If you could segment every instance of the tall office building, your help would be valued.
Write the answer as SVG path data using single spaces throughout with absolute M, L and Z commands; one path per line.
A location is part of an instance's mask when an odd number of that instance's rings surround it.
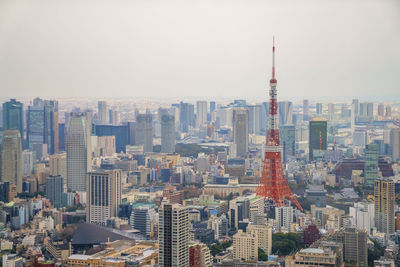
M 400 159 L 400 128 L 395 128 L 390 130 L 390 143 L 392 160 L 395 161 L 399 161 Z
M 361 122 L 371 122 L 373 119 L 373 114 L 374 110 L 373 107 L 373 103 L 369 102 L 361 102 L 359 108 L 359 112 L 358 121 Z
M 88 133 L 87 126 L 88 128 L 86 114 L 84 113 L 71 113 L 68 126 L 67 133 L 66 149 L 67 155 L 67 186 L 69 190 L 76 191 L 86 191 L 86 175 L 89 170 L 90 158 L 88 158 L 88 150 L 90 149 L 88 146 L 88 140 L 87 135 Z
M 153 229 L 152 228 L 155 223 L 156 223 L 157 213 L 154 208 L 147 205 L 143 206 L 140 206 L 136 208 L 133 209 L 131 214 L 130 221 L 130 225 L 131 225 L 133 229 L 139 230 L 142 235 L 146 238 L 149 238 Z
M 330 121 L 334 120 L 335 116 L 335 104 L 333 103 L 329 103 L 328 106 L 328 117 Z
M 51 203 L 54 207 L 58 209 L 62 207 L 62 201 L 64 190 L 64 181 L 63 177 L 60 176 L 62 175 L 51 175 L 47 177 L 46 182 L 46 197 L 50 199 Z
M 188 213 L 187 208 L 178 204 L 162 204 L 159 210 L 159 267 L 189 267 L 189 251 L 188 247 L 189 237 L 189 226 Z
M 246 156 L 248 152 L 249 136 L 249 132 L 248 125 L 249 117 L 248 110 L 244 109 L 234 109 L 233 112 L 233 139 L 234 143 L 236 146 L 236 152 L 237 156 L 242 157 Z
M 161 152 L 164 153 L 174 153 L 175 151 L 175 119 L 173 115 L 169 115 L 165 114 L 167 115 L 162 115 L 161 120 Z
M 315 119 L 309 122 L 309 159 L 312 160 L 317 157 L 320 157 L 322 152 L 327 150 L 327 121 L 323 120 L 317 120 Z
M 105 101 L 98 101 L 98 118 L 102 125 L 103 124 L 108 124 L 109 120 L 108 115 L 107 102 Z
M 322 114 L 322 103 L 316 103 L 316 114 L 317 116 L 321 116 Z
M 289 206 L 283 206 L 279 207 L 275 207 L 275 219 L 277 223 L 277 231 L 290 231 L 290 227 L 293 222 L 293 207 Z
M 385 116 L 387 117 L 391 117 L 392 115 L 392 110 L 390 105 L 387 105 L 385 109 Z
M 378 231 L 385 233 L 389 235 L 395 233 L 395 185 L 393 181 L 388 179 L 376 179 L 374 186 L 375 208 L 375 226 Z
M 368 144 L 366 147 L 365 159 L 364 172 L 365 186 L 368 187 L 372 188 L 374 186 L 374 182 L 378 177 L 378 145 L 376 144 Z
M 368 236 L 367 232 L 362 230 L 358 230 L 354 228 L 345 229 L 343 238 L 344 240 L 343 245 L 344 243 L 344 258 L 346 262 L 353 262 L 356 264 L 353 266 L 368 266 L 368 246 L 367 244 L 368 240 Z
M 152 133 L 153 129 L 152 124 L 152 115 L 150 114 L 138 114 L 136 117 L 135 137 L 135 141 L 136 145 L 140 145 L 144 147 L 144 152 L 153 152 L 153 137 Z
M 199 127 L 207 122 L 207 101 L 198 101 L 196 102 L 197 110 L 197 127 Z
M 283 102 L 278 102 L 278 107 L 279 121 L 279 125 L 287 125 L 292 124 L 293 110 L 293 103 L 289 101 L 281 101 Z
M 50 156 L 49 159 L 50 175 L 56 176 L 59 175 L 63 178 L 64 182 L 64 184 L 66 184 L 67 178 L 67 154 L 65 153 L 61 153 L 63 154 L 55 154 Z
M 122 170 L 106 170 L 104 171 L 89 172 L 87 175 L 86 185 L 87 189 L 86 198 L 86 222 L 95 224 L 106 225 L 107 219 L 118 216 L 118 208 L 121 203 L 122 187 Z
M 293 125 L 280 125 L 279 127 L 280 139 L 283 150 L 283 162 L 286 163 L 288 158 L 288 157 L 292 157 L 296 155 L 296 141 L 295 126 Z
M 304 101 L 303 99 L 303 121 L 308 121 L 309 119 L 309 102 L 306 98 Z
M 269 102 L 264 102 L 261 104 L 260 125 L 260 129 L 262 134 L 266 134 L 267 130 L 268 119 L 269 115 Z
M 212 114 L 216 109 L 216 102 L 214 101 L 210 101 L 210 110 L 209 114 L 208 121 L 211 121 Z
M 27 117 L 27 144 L 31 150 L 35 144 L 47 144 L 48 153 L 53 154 L 58 152 L 59 148 L 59 140 L 58 119 L 58 101 L 43 100 L 39 98 L 35 98 L 32 106 L 28 106 Z
M 259 135 L 260 133 L 260 123 L 261 109 L 261 105 L 249 105 L 247 106 L 248 110 L 249 118 L 248 120 L 249 124 L 249 133 Z
M 115 136 L 115 152 L 118 153 L 125 152 L 126 150 L 126 145 L 130 144 L 131 141 L 133 143 L 131 144 L 136 144 L 135 134 L 135 129 L 137 125 L 135 121 L 135 123 L 130 122 L 128 125 L 121 125 L 117 126 L 111 125 L 96 125 L 95 130 L 96 136 L 100 137 L 107 136 Z
M 112 125 L 116 126 L 120 125 L 120 113 L 116 110 L 111 110 L 110 108 L 109 113 L 109 123 Z
M 189 103 L 180 102 L 179 107 L 180 130 L 184 133 L 187 133 L 193 126 L 194 128 L 194 105 Z
M 1 156 L 1 182 L 9 182 L 16 186 L 18 193 L 22 192 L 22 147 L 20 133 L 18 129 L 14 130 L 8 130 L 4 131 L 2 139 Z
M 352 102 L 352 107 L 354 108 L 354 112 L 355 116 L 358 116 L 359 114 L 359 100 L 357 99 L 353 99 Z
M 385 114 L 385 108 L 383 103 L 379 103 L 378 106 L 378 116 L 383 117 Z
M 3 130 L 15 129 L 19 131 L 20 133 L 20 138 L 22 143 L 23 143 L 24 137 L 24 129 L 23 108 L 23 104 L 20 102 L 16 101 L 16 99 L 11 99 L 10 101 L 3 103 L 2 113 L 3 117 Z
M 32 174 L 33 170 L 34 160 L 33 153 L 32 151 L 24 150 L 22 153 L 22 176 L 25 177 L 29 176 Z

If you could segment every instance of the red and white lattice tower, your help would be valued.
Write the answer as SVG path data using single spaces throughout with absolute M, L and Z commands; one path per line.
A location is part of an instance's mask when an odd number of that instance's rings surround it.
M 275 206 L 285 206 L 284 199 L 289 199 L 292 203 L 296 205 L 298 209 L 302 210 L 300 203 L 299 203 L 289 187 L 284 174 L 282 164 L 282 148 L 280 145 L 278 123 L 277 88 L 276 90 L 277 82 L 275 75 L 275 45 L 273 41 L 273 52 L 272 77 L 270 80 L 270 92 L 269 115 L 269 126 L 267 131 L 264 163 L 261 178 L 258 186 L 256 190 L 256 195 L 266 198 L 271 198 L 274 202 Z

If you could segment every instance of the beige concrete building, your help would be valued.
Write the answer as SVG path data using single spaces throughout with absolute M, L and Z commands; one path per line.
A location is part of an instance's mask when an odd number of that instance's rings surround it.
M 258 235 L 258 248 L 261 248 L 266 254 L 270 255 L 272 251 L 272 230 L 271 226 L 265 225 L 257 225 L 251 224 L 247 226 L 247 233 L 254 234 Z
M 64 180 L 64 184 L 66 184 L 67 178 L 67 154 L 65 153 L 60 153 L 62 154 L 58 154 L 50 155 L 49 160 L 50 171 L 50 175 L 56 176 L 57 175 L 61 175 Z
M 389 235 L 395 233 L 395 185 L 393 181 L 388 179 L 376 179 L 374 186 L 375 208 L 375 226 L 378 231 L 385 233 Z
M 1 157 L 1 181 L 9 182 L 15 185 L 18 193 L 22 191 L 22 148 L 20 132 L 17 130 L 6 130 L 3 134 L 2 142 Z
M 337 264 L 337 257 L 336 253 L 331 250 L 327 249 L 313 248 L 306 248 L 308 249 L 303 249 L 298 252 L 293 256 L 287 256 L 285 260 L 285 267 L 307 267 L 314 266 L 335 267 L 340 267 L 342 266 Z
M 258 259 L 258 249 L 259 243 L 258 238 L 257 231 L 254 230 L 252 233 L 246 232 L 248 233 L 244 233 L 241 229 L 233 236 L 233 258 L 236 259 L 244 261 L 257 261 Z

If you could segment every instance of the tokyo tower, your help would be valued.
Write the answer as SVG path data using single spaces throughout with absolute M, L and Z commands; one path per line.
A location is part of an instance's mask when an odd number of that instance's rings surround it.
M 298 209 L 302 210 L 300 203 L 299 203 L 289 187 L 284 174 L 282 164 L 282 148 L 280 145 L 278 123 L 277 91 L 277 81 L 275 77 L 275 45 L 273 40 L 273 45 L 272 52 L 273 50 L 272 65 L 272 77 L 270 80 L 270 88 L 269 95 L 270 93 L 269 112 L 269 125 L 266 138 L 266 149 L 263 169 L 260 181 L 256 191 L 257 196 L 273 199 L 275 206 L 285 206 L 284 202 L 286 198 L 296 205 Z

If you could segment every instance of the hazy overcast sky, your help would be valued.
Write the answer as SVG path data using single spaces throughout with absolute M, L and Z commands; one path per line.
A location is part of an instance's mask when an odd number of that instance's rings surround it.
M 354 97 L 372 100 L 400 100 L 400 0 L 312 0 L 300 1 L 276 0 L 122 0 L 97 1 L 81 0 L 0 0 L 0 97 L 69 97 L 73 96 L 114 97 L 149 97 L 244 98 L 262 101 L 267 98 L 268 82 L 271 74 L 271 51 L 272 35 L 276 37 L 277 53 L 276 58 L 279 98 L 296 100 L 305 98 L 326 100 L 350 99 Z

